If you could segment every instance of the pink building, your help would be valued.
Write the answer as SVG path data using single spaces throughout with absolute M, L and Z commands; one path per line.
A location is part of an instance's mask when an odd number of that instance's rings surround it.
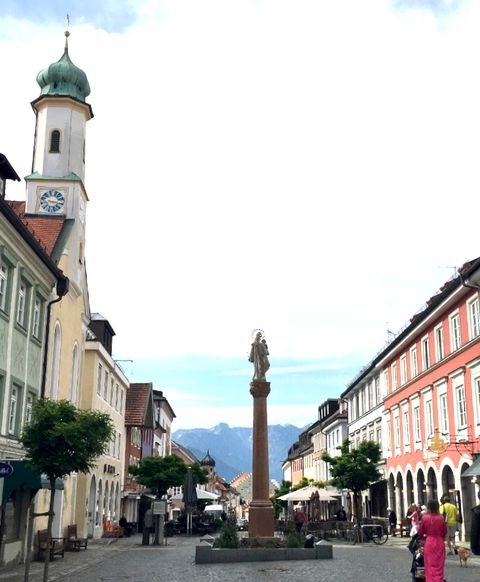
M 480 308 L 479 304 L 480 262 L 479 258 L 464 265 L 459 271 L 459 276 L 446 283 L 439 292 L 430 299 L 424 309 L 413 317 L 408 325 L 376 359 L 375 366 L 380 372 L 384 396 L 384 450 L 386 469 L 388 504 L 395 508 L 399 517 L 404 517 L 409 504 L 413 502 L 425 503 L 430 498 L 439 498 L 447 494 L 455 501 L 463 516 L 462 533 L 469 534 L 471 508 L 479 503 L 480 461 L 475 459 L 480 452 Z

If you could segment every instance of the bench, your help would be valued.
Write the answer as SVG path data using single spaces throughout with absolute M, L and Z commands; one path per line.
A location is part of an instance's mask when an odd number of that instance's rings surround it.
M 49 560 L 52 561 L 55 556 L 59 556 L 63 558 L 66 547 L 65 539 L 53 537 L 49 539 L 48 530 L 38 530 L 37 534 L 38 546 L 38 560 L 44 560 L 47 551 L 49 551 Z
M 88 539 L 84 538 L 78 537 L 77 530 L 77 526 L 78 525 L 75 524 L 67 526 L 67 549 L 75 551 L 80 551 L 80 549 L 87 549 Z
M 402 518 L 400 522 L 396 529 L 396 533 L 400 533 L 401 538 L 402 537 L 409 537 L 410 531 L 410 525 L 411 527 L 410 520 L 407 518 Z

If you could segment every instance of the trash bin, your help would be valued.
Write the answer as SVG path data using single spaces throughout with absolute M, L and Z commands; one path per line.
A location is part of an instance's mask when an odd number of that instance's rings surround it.
M 480 504 L 472 509 L 471 524 L 470 541 L 472 553 L 476 555 L 480 555 Z

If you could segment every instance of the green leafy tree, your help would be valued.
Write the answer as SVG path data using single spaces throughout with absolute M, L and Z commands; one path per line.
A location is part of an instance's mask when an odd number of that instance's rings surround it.
M 160 498 L 165 495 L 170 487 L 180 486 L 184 484 L 187 475 L 188 467 L 181 459 L 173 455 L 162 457 L 144 457 L 137 466 L 129 466 L 129 472 L 136 477 L 138 482 L 156 493 L 157 497 Z M 193 475 L 197 483 L 206 483 L 207 479 L 206 473 L 197 462 L 191 465 Z
M 279 501 L 279 497 L 291 491 L 291 482 L 283 480 L 279 488 L 275 488 L 274 494 L 271 498 L 272 503 L 274 508 L 275 519 L 278 519 L 283 509 L 287 506 L 287 502 L 280 500 Z
M 48 476 L 50 487 L 50 500 L 48 512 L 48 541 L 51 537 L 51 530 L 54 513 L 55 483 L 57 479 L 62 478 L 73 472 L 87 473 L 95 467 L 97 458 L 106 452 L 108 444 L 112 438 L 114 429 L 113 422 L 108 414 L 93 410 L 78 410 L 69 402 L 64 400 L 58 401 L 47 399 L 41 399 L 36 402 L 33 408 L 31 420 L 24 428 L 21 440 L 32 468 Z M 45 552 L 44 582 L 48 580 L 49 551 Z
M 377 468 L 381 453 L 379 444 L 373 441 L 362 441 L 357 448 L 352 448 L 348 439 L 345 439 L 339 448 L 341 455 L 333 457 L 326 453 L 322 453 L 322 460 L 329 464 L 332 477 L 331 481 L 332 485 L 342 489 L 349 489 L 353 494 L 354 514 L 357 520 L 361 516 L 360 504 L 359 506 L 361 492 L 366 489 L 380 478 L 380 474 Z

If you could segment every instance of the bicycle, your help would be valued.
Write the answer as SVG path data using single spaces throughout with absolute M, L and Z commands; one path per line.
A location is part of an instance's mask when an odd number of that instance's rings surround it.
M 382 524 L 360 524 L 362 525 L 355 524 L 350 531 L 348 539 L 353 544 L 372 541 L 378 545 L 384 545 L 388 539 L 388 532 Z

